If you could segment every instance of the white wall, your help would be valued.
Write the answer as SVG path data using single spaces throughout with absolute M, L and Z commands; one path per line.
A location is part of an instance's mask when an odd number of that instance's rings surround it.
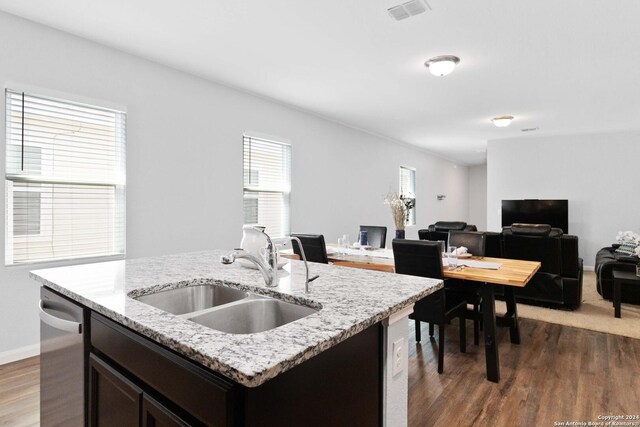
M 637 190 L 640 185 L 638 166 L 640 159 L 640 131 L 627 132 L 530 138 L 490 141 L 488 145 L 488 201 L 487 209 L 488 229 L 499 230 L 501 223 L 501 199 L 539 198 L 544 199 L 569 199 L 569 233 L 579 236 L 579 250 L 586 266 L 594 266 L 596 251 L 611 244 L 619 230 L 634 230 L 640 233 L 640 198 Z
M 486 164 L 470 166 L 468 174 L 469 209 L 468 222 L 477 226 L 478 230 L 487 230 L 487 165 Z
M 408 231 L 408 237 L 418 238 L 416 230 L 438 219 L 466 219 L 468 212 L 467 169 L 423 152 L 376 137 L 267 100 L 221 86 L 0 12 L 0 81 L 4 87 L 14 82 L 123 105 L 127 108 L 127 247 L 128 258 L 211 248 L 233 248 L 240 242 L 242 219 L 242 133 L 249 130 L 289 139 L 293 147 L 292 186 L 292 231 L 324 233 L 328 241 L 336 241 L 339 234 L 348 233 L 355 237 L 359 224 L 386 224 L 393 235 L 393 223 L 382 198 L 389 189 L 398 190 L 398 169 L 401 164 L 417 168 L 418 225 Z M 39 294 L 38 285 L 27 277 L 28 270 L 50 266 L 40 265 L 33 267 L 0 267 L 0 355 L 38 342 L 37 302 Z M 0 216 L 4 225 L 4 197 L 0 197 Z M 437 202 L 435 194 L 447 193 L 446 201 Z M 4 148 L 0 150 L 0 164 L 5 165 Z M 0 133 L 4 135 L 4 120 L 0 120 Z

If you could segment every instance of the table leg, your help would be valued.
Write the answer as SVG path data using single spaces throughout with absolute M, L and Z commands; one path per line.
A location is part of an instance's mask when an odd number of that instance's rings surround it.
M 513 287 L 509 286 L 504 286 L 504 293 L 507 309 L 505 316 L 507 318 L 511 318 L 510 333 L 510 337 L 511 343 L 520 344 L 520 335 L 518 321 L 517 308 L 515 296 Z
M 496 339 L 496 326 L 495 305 L 494 290 L 493 285 L 487 283 L 483 283 L 482 288 L 482 301 L 483 327 L 485 347 L 486 369 L 488 380 L 496 383 L 500 380 L 499 361 Z
M 621 284 L 620 280 L 614 280 L 613 287 L 613 296 L 614 314 L 616 318 L 621 318 Z

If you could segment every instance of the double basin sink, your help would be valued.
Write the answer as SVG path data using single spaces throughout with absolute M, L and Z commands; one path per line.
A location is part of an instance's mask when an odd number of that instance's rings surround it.
M 137 297 L 135 299 L 143 303 L 184 318 L 209 328 L 232 334 L 247 334 L 261 332 L 281 326 L 317 312 L 318 309 L 291 303 L 268 297 L 216 284 L 206 284 L 166 290 Z

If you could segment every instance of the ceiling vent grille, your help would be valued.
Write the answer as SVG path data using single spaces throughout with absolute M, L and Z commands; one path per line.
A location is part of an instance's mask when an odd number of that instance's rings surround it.
M 524 132 L 531 132 L 536 131 L 540 128 L 538 127 L 534 127 L 530 128 L 522 128 L 521 131 Z
M 404 3 L 393 7 L 388 9 L 389 14 L 396 20 L 398 21 L 423 13 L 428 9 L 431 10 L 430 6 L 426 0 L 411 0 Z

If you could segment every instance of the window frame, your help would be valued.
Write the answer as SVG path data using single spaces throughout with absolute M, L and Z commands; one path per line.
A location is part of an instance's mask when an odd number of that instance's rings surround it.
M 248 199 L 257 200 L 259 204 L 261 193 L 274 194 L 280 194 L 284 204 L 282 208 L 286 210 L 285 217 L 280 218 L 280 226 L 282 230 L 282 235 L 279 235 L 269 230 L 268 225 L 265 231 L 272 237 L 283 237 L 288 236 L 291 232 L 291 192 L 292 170 L 292 147 L 291 143 L 283 139 L 263 135 L 256 133 L 251 133 L 245 132 L 242 139 L 243 143 L 243 161 L 242 165 L 243 183 L 242 189 L 243 193 L 243 225 L 266 225 L 259 222 L 259 209 L 257 213 L 258 219 L 258 223 L 249 223 L 245 222 L 245 201 L 249 195 Z M 270 187 L 268 186 L 262 187 L 259 185 L 254 186 L 246 185 L 245 179 L 248 170 L 250 182 L 252 176 L 260 177 L 255 168 L 251 168 L 256 164 L 250 163 L 248 166 L 245 161 L 246 147 L 247 141 L 249 144 L 258 143 L 262 143 L 266 145 L 278 145 L 287 151 L 282 156 L 288 160 L 288 165 L 282 164 L 283 173 L 288 182 L 282 182 L 278 185 Z M 255 174 L 250 171 L 255 171 Z
M 400 165 L 399 168 L 399 197 L 407 196 L 403 192 L 402 184 L 403 180 L 403 170 L 408 171 L 410 177 L 409 182 L 413 187 L 413 191 L 408 194 L 414 197 L 408 197 L 414 201 L 414 206 L 409 212 L 408 218 L 405 222 L 405 226 L 414 226 L 417 224 L 416 217 L 416 205 L 417 201 L 416 190 L 417 173 L 415 167 Z
M 5 112 L 6 138 L 4 146 L 5 154 L 5 267 L 15 267 L 45 264 L 65 263 L 76 260 L 86 261 L 123 259 L 126 255 L 126 136 L 127 113 L 126 108 L 108 102 L 16 84 L 6 84 L 5 89 Z M 17 95 L 31 98 L 31 102 L 51 102 L 55 104 L 52 108 L 60 108 L 60 105 L 94 110 L 97 115 L 99 111 L 113 113 L 115 118 L 113 126 L 114 137 L 113 156 L 118 159 L 115 164 L 112 179 L 90 179 L 66 177 L 62 178 L 54 173 L 30 173 L 26 170 L 16 173 L 9 168 L 10 157 L 9 152 L 15 144 L 11 132 L 16 119 L 10 115 L 16 111 L 9 108 L 10 97 Z M 52 213 L 43 214 L 43 195 L 51 196 L 47 189 L 39 189 L 29 186 L 34 184 L 45 186 L 66 186 L 70 188 L 89 190 L 103 187 L 112 188 L 113 212 L 107 214 L 114 229 L 114 236 L 111 241 L 115 250 L 103 253 L 87 251 L 83 255 L 81 250 L 68 256 L 36 258 L 16 261 L 14 251 L 14 237 L 24 238 L 26 244 L 30 243 L 25 237 L 30 235 L 32 240 L 43 239 L 48 242 L 53 238 L 44 236 L 43 225 L 48 220 L 42 219 L 52 215 L 61 215 Z M 27 233 L 16 236 L 14 225 L 14 193 L 22 190 L 15 190 L 14 185 L 26 185 L 24 191 L 40 193 L 38 233 Z M 24 106 L 19 121 L 20 127 L 24 129 Z M 56 115 L 46 110 L 41 116 L 50 118 Z M 25 145 L 17 149 L 22 153 L 33 147 Z M 57 202 L 49 202 L 50 209 L 54 209 Z M 82 160 L 81 150 L 74 153 Z M 61 122 L 70 120 L 61 116 Z M 63 219 L 68 219 L 72 215 L 64 215 Z

